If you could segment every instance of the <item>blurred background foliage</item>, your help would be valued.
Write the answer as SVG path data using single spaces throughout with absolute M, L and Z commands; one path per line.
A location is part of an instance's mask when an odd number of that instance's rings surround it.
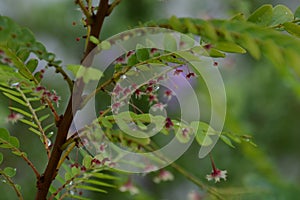
M 209 183 L 224 191 L 235 195 L 229 199 L 271 199 L 285 200 L 300 198 L 300 150 L 299 145 L 300 137 L 299 126 L 300 100 L 281 76 L 267 60 L 254 61 L 249 55 L 229 55 L 226 59 L 218 60 L 226 88 L 228 104 L 227 117 L 224 129 L 228 131 L 253 135 L 255 143 L 258 145 L 256 149 L 245 142 L 233 149 L 219 142 L 213 151 L 216 163 L 220 169 L 226 169 L 229 175 L 227 181 L 219 184 Z M 0 0 L 0 14 L 8 16 L 12 18 L 21 25 L 30 28 L 41 42 L 45 44 L 49 51 L 54 52 L 65 64 L 72 63 L 79 63 L 83 53 L 83 40 L 77 42 L 75 38 L 84 36 L 84 28 L 80 25 L 81 15 L 73 1 L 19 0 Z M 106 22 L 101 36 L 105 38 L 146 21 L 169 17 L 175 15 L 182 17 L 213 18 L 228 18 L 235 13 L 242 12 L 247 15 L 263 4 L 270 3 L 274 5 L 281 3 L 287 5 L 293 12 L 300 5 L 300 1 L 294 0 L 229 0 L 225 1 L 219 0 L 212 1 L 206 0 L 123 0 Z M 175 181 L 158 185 L 154 184 L 148 177 L 134 176 L 139 185 L 145 187 L 145 193 L 137 195 L 134 199 L 152 199 L 158 200 L 177 199 L 186 199 L 187 193 L 199 189 L 180 175 L 176 174 Z M 211 170 L 209 159 L 197 159 L 199 146 L 194 144 L 177 162 L 206 182 L 205 177 Z M 32 199 L 35 193 L 35 182 L 33 174 L 22 160 L 19 164 L 13 156 L 6 156 L 5 164 L 18 167 L 17 181 L 21 184 L 25 199 Z M 39 143 L 37 139 L 28 135 L 21 142 L 22 148 L 35 160 L 41 160 L 41 162 L 36 162 L 39 170 L 43 170 L 43 164 L 44 159 L 37 150 Z M 5 118 L 9 114 L 8 105 L 8 100 L 0 96 L 0 125 L 8 127 L 14 135 L 25 135 L 27 127 L 22 125 L 15 127 L 5 123 Z M 68 94 L 67 85 L 52 73 L 47 71 L 49 75 L 44 79 L 45 84 L 56 89 L 59 94 Z M 96 199 L 133 199 L 130 195 L 111 190 L 109 195 L 90 194 Z M 6 185 L 0 183 L 0 199 L 13 199 L 15 196 Z M 65 107 L 66 99 L 62 99 L 61 106 Z M 71 25 L 75 21 L 77 25 Z

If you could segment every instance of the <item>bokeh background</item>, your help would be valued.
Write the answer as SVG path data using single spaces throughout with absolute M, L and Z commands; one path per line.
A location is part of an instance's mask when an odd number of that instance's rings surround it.
M 179 164 L 207 183 L 233 195 L 230 199 L 255 200 L 253 199 L 280 200 L 298 199 L 300 195 L 300 133 L 299 129 L 300 97 L 296 95 L 275 68 L 266 60 L 255 61 L 248 55 L 230 55 L 222 60 L 217 59 L 226 87 L 228 106 L 226 122 L 224 130 L 234 132 L 252 135 L 257 147 L 253 147 L 245 142 L 233 149 L 219 141 L 213 152 L 216 163 L 220 169 L 226 169 L 228 173 L 228 181 L 216 184 L 205 181 L 205 175 L 211 172 L 209 158 L 197 159 L 199 147 L 195 144 L 178 160 Z M 63 64 L 79 63 L 83 53 L 83 40 L 77 42 L 76 38 L 84 35 L 84 29 L 80 24 L 81 14 L 72 0 L 23 0 L 0 0 L 0 14 L 9 16 L 22 26 L 30 28 L 38 39 L 45 44 L 48 50 L 55 53 L 63 62 Z M 174 15 L 181 17 L 212 18 L 227 18 L 240 11 L 247 15 L 264 3 L 287 5 L 293 12 L 300 4 L 300 0 L 213 0 L 124 0 L 105 22 L 102 37 L 105 38 L 135 26 L 142 22 L 164 18 Z M 89 194 L 94 199 L 143 199 L 164 200 L 173 199 L 178 200 L 187 199 L 187 195 L 190 191 L 199 189 L 179 174 L 175 174 L 175 180 L 169 183 L 153 184 L 149 178 L 139 176 L 135 178 L 145 190 L 142 194 L 133 197 L 128 194 L 121 193 L 116 190 L 109 190 L 109 195 Z M 4 121 L 9 112 L 8 108 L 8 100 L 0 96 L 0 127 L 6 126 L 14 135 L 22 136 L 21 145 L 36 162 L 39 170 L 43 170 L 45 159 L 39 152 L 40 143 L 38 139 L 29 134 L 25 125 L 14 127 Z M 5 165 L 14 166 L 18 168 L 16 180 L 21 184 L 25 199 L 33 199 L 35 194 L 35 182 L 33 174 L 23 161 L 19 162 L 14 156 L 6 156 Z M 68 96 L 67 85 L 49 70 L 43 84 L 54 88 L 63 96 Z M 0 183 L 0 199 L 15 199 L 15 194 L 7 185 Z M 62 99 L 61 105 L 62 109 L 66 103 L 66 99 Z M 75 21 L 77 25 L 71 25 Z

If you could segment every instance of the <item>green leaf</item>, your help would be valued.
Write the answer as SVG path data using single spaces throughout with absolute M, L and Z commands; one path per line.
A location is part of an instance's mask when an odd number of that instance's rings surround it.
M 0 86 L 0 90 L 1 90 L 8 93 L 13 95 L 16 96 L 21 96 L 21 94 L 20 93 L 10 89 L 6 88 Z
M 263 26 L 269 25 L 272 19 L 273 15 L 273 10 L 272 5 L 268 4 L 266 4 L 260 7 L 256 10 L 249 16 L 248 21 L 251 22 L 261 25 L 265 25 Z
M 118 177 L 107 174 L 101 173 L 96 173 L 95 172 L 91 173 L 92 176 L 96 178 L 104 179 L 113 180 L 118 180 L 119 178 Z
M 226 52 L 233 53 L 246 53 L 246 50 L 240 46 L 234 43 L 228 42 L 218 42 L 214 47 L 219 50 Z
M 105 191 L 105 190 L 90 186 L 86 185 L 79 185 L 74 188 L 76 188 L 86 190 L 97 192 L 103 193 L 107 193 L 107 191 Z
M 35 129 L 36 128 L 31 127 L 28 129 L 39 136 L 41 136 L 41 132 L 40 131 Z
M 180 20 L 175 16 L 171 16 L 170 20 L 169 18 L 169 23 L 172 28 L 173 29 L 180 32 L 184 30 L 184 27 Z
M 104 117 L 100 117 L 99 120 L 102 124 L 103 126 L 109 129 L 110 129 L 114 126 L 113 125 L 108 119 Z
M 141 62 L 149 59 L 149 53 L 148 49 L 144 48 L 140 48 L 136 50 L 136 54 L 137 60 Z
M 93 36 L 89 36 L 91 37 L 89 38 L 91 42 L 97 45 L 101 43 L 100 42 L 99 39 Z
M 50 115 L 51 114 L 47 114 L 39 118 L 40 123 L 41 122 L 47 119 Z
M 262 47 L 264 51 L 266 57 L 270 59 L 274 65 L 279 67 L 283 70 L 282 66 L 284 65 L 284 58 L 280 48 L 273 40 L 269 40 L 265 41 Z
M 77 175 L 81 172 L 81 170 L 78 166 L 78 169 L 77 167 L 73 167 L 72 166 L 71 171 L 73 177 Z
M 10 134 L 9 133 L 6 129 L 2 128 L 0 128 L 0 140 L 1 138 L 0 142 L 1 140 L 8 141 L 9 141 Z
M 189 33 L 198 34 L 198 30 L 195 24 L 191 22 L 191 20 L 187 18 L 184 20 L 184 23 L 187 28 Z
M 85 166 L 88 170 L 90 168 L 92 159 L 93 159 L 92 156 L 88 155 L 85 155 L 83 161 L 82 162 L 83 166 Z
M 22 121 L 23 123 L 35 128 L 39 128 L 38 127 L 34 122 L 27 120 L 23 118 L 24 119 L 20 119 L 21 123 Z
M 64 179 L 65 177 L 65 181 L 71 180 L 73 177 L 71 173 L 67 172 L 66 171 L 65 175 Z
M 88 82 L 93 80 L 95 81 L 100 80 L 101 76 L 102 78 L 103 73 L 99 70 L 95 68 L 82 66 L 83 65 L 68 65 L 67 68 L 69 70 L 77 77 L 75 78 L 82 78 L 84 82 L 84 83 L 88 83 Z
M 18 148 L 19 148 L 19 141 L 16 137 L 12 136 L 10 136 L 9 141 L 9 142 L 13 147 Z
M 218 49 L 211 48 L 208 52 L 210 57 L 221 58 L 219 57 L 224 58 L 225 56 L 225 54 L 224 53 L 217 50 Z
M 5 92 L 2 93 L 10 99 L 17 102 L 18 103 L 22 105 L 27 107 L 27 104 L 22 100 L 16 97 L 15 96 Z
M 300 19 L 300 5 L 296 10 L 294 16 L 295 19 Z
M 232 143 L 230 139 L 224 135 L 220 135 L 220 139 L 229 146 L 233 148 L 235 148 L 235 147 Z
M 13 177 L 16 175 L 16 169 L 11 167 L 7 167 L 5 168 L 4 168 L 3 172 L 4 172 L 6 176 L 7 174 L 7 176 L 12 178 Z
M 92 200 L 90 199 L 82 196 L 74 195 L 70 195 L 72 194 L 68 195 L 65 197 L 70 197 L 72 199 L 85 200 Z
M 206 21 L 205 22 L 203 26 L 204 31 L 205 35 L 205 37 L 206 37 L 213 41 L 217 41 L 218 40 L 218 36 L 216 32 L 216 30 L 212 24 Z
M 128 59 L 127 65 L 131 67 L 132 66 L 136 65 L 138 62 L 137 57 L 134 53 L 133 55 L 131 55 Z
M 255 40 L 255 39 L 250 36 L 251 35 L 243 34 L 242 36 L 241 34 L 237 40 L 238 44 L 245 48 L 254 58 L 258 60 L 261 56 L 261 52 L 259 46 Z
M 163 44 L 164 50 L 171 52 L 173 52 L 177 51 L 177 42 L 173 35 L 169 33 L 165 33 L 167 34 L 164 34 Z
M 103 41 L 98 45 L 101 49 L 106 50 L 107 50 L 111 48 L 111 45 L 109 41 Z
M 3 160 L 3 155 L 0 151 L 0 166 L 2 164 Z
M 209 127 L 210 129 L 209 125 L 203 122 L 193 122 L 192 121 L 191 126 L 196 136 L 196 140 L 200 145 L 205 146 L 209 146 L 213 142 L 211 138 L 209 136 L 210 133 L 208 131 Z
M 33 73 L 37 67 L 38 65 L 38 60 L 36 59 L 31 59 L 27 62 L 26 66 L 29 70 L 32 74 Z
M 9 109 L 11 110 L 19 113 L 30 118 L 32 117 L 32 114 L 29 113 L 19 108 L 14 107 L 10 106 Z
M 281 24 L 287 22 L 293 21 L 294 17 L 294 16 L 291 10 L 287 7 L 283 5 L 278 5 L 274 7 L 273 12 L 273 17 L 270 25 L 276 25 Z
M 87 179 L 81 178 L 83 179 L 79 179 L 79 180 L 83 180 L 83 182 L 99 186 L 112 187 L 113 188 L 117 186 L 110 184 L 97 180 Z
M 292 35 L 297 36 L 295 37 L 300 37 L 300 25 L 295 24 L 291 22 L 287 22 L 283 24 L 285 30 Z

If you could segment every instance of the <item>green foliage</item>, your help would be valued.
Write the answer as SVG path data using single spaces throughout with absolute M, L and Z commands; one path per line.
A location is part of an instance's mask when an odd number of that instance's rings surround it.
M 208 20 L 171 17 L 170 19 L 147 23 L 146 26 L 157 26 L 171 29 L 187 34 L 179 40 L 187 46 L 187 50 L 179 50 L 180 45 L 173 34 L 165 34 L 162 42 L 165 50 L 159 50 L 154 54 L 150 53 L 150 49 L 146 48 L 142 44 L 138 44 L 130 57 L 124 62 L 115 64 L 115 70 L 110 78 L 91 95 L 100 91 L 111 93 L 104 87 L 113 85 L 123 74 L 131 78 L 139 75 L 140 71 L 149 73 L 137 87 L 145 88 L 150 81 L 158 78 L 183 65 L 188 65 L 188 61 L 200 61 L 199 56 L 223 58 L 229 53 L 249 54 L 255 59 L 267 58 L 275 66 L 277 71 L 283 76 L 300 97 L 300 87 L 298 83 L 300 72 L 299 66 L 300 60 L 300 40 L 295 37 L 300 37 L 299 19 L 300 15 L 300 8 L 293 14 L 291 10 L 283 5 L 274 6 L 267 4 L 257 9 L 247 18 L 240 13 L 229 20 L 220 20 L 216 19 Z M 49 142 L 52 135 L 50 129 L 56 123 L 57 127 L 61 127 L 61 121 L 51 101 L 40 91 L 36 90 L 41 84 L 41 72 L 37 72 L 37 68 L 42 60 L 47 62 L 47 67 L 54 67 L 57 73 L 61 73 L 72 91 L 73 83 L 61 66 L 55 55 L 47 51 L 43 44 L 37 41 L 29 30 L 21 27 L 8 17 L 0 16 L 0 92 L 13 103 L 9 106 L 10 111 L 21 114 L 23 118 L 18 120 L 29 126 L 29 130 L 41 138 L 49 158 L 50 154 Z M 96 121 L 77 132 L 92 141 L 100 137 L 89 133 L 100 132 L 104 129 L 104 136 L 112 142 L 128 150 L 142 153 L 148 150 L 155 150 L 155 140 L 147 135 L 153 135 L 155 129 L 165 138 L 175 137 L 180 143 L 188 143 L 194 136 L 199 146 L 207 146 L 213 143 L 212 137 L 219 137 L 228 146 L 233 147 L 246 143 L 255 146 L 250 135 L 216 131 L 206 123 L 198 121 L 185 122 L 160 116 L 154 116 L 148 113 L 121 112 L 114 115 L 106 113 L 113 113 L 111 106 Z M 108 155 L 101 153 L 94 156 L 89 155 L 83 148 L 79 150 L 83 159 L 75 162 L 70 156 L 73 148 L 80 146 L 78 139 L 73 134 L 61 148 L 65 154 L 59 159 L 58 167 L 65 169 L 59 171 L 54 183 L 49 190 L 53 198 L 60 199 L 67 197 L 74 199 L 88 199 L 77 192 L 83 190 L 94 192 L 106 193 L 108 188 L 115 188 L 117 179 L 107 162 L 113 163 Z M 72 72 L 76 79 L 82 79 L 84 84 L 99 80 L 104 73 L 97 69 L 80 65 L 68 65 L 67 69 Z M 9 149 L 14 154 L 25 159 L 30 166 L 26 153 L 19 149 L 19 140 L 4 129 L 0 129 L 0 148 Z M 0 173 L 2 180 L 6 181 L 19 194 L 20 190 L 18 185 L 14 184 L 11 179 L 16 173 L 16 169 L 6 166 Z M 97 37 L 91 36 L 86 41 L 97 45 L 99 51 L 110 49 L 112 44 L 107 41 L 100 41 Z M 218 198 L 218 194 L 181 170 L 177 168 L 191 180 Z M 191 44 L 188 37 L 194 37 L 194 35 L 201 36 L 200 43 L 202 47 L 190 48 Z M 85 22 L 90 32 L 89 16 L 86 12 L 92 11 L 92 7 L 88 4 L 88 8 L 81 6 L 87 18 Z M 119 39 L 124 40 L 142 33 L 133 32 L 128 35 L 121 35 Z M 44 110 L 48 105 L 55 118 L 54 123 L 49 123 L 50 117 L 49 110 Z M 134 161 L 127 161 L 133 165 L 144 168 L 143 163 L 134 163 Z M 252 152 L 252 156 L 262 158 L 264 157 L 256 152 Z M 95 149 L 99 148 L 99 143 L 91 142 Z M 270 166 L 261 164 L 262 169 L 270 169 Z M 0 165 L 3 161 L 3 153 L 0 153 Z M 159 69 L 157 73 L 151 74 L 152 69 Z M 128 97 L 125 95 L 118 100 L 123 101 Z M 161 70 L 166 66 L 172 66 L 166 70 Z M 99 123 L 102 129 L 94 126 Z M 148 40 L 149 45 L 156 42 Z M 162 162 L 158 155 L 157 162 Z M 167 118 L 170 125 L 166 125 Z M 246 147 L 244 151 L 250 151 Z

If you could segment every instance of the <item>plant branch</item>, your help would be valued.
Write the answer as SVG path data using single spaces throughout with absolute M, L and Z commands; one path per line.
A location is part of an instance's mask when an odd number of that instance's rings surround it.
M 38 171 L 33 164 L 28 158 L 24 152 L 23 152 L 17 148 L 13 148 L 13 151 L 18 152 L 25 162 L 28 164 L 35 174 L 37 179 L 41 176 L 40 175 Z
M 45 133 L 37 115 L 28 99 L 20 88 L 17 87 L 18 92 L 20 93 L 23 99 L 26 103 L 32 115 L 32 117 L 36 124 L 43 139 L 43 141 L 44 147 L 47 153 L 48 159 L 50 158 L 50 149 L 48 143 L 48 139 Z
M 79 81 L 79 86 L 77 90 L 73 92 L 72 96 L 69 98 L 69 102 L 64 114 L 60 121 L 58 125 L 57 135 L 54 143 L 52 152 L 44 173 L 37 181 L 37 187 L 38 189 L 35 200 L 45 200 L 52 182 L 57 174 L 57 167 L 63 152 L 62 147 L 66 140 L 69 129 L 73 120 L 73 114 L 74 116 L 79 108 L 80 103 L 82 99 L 81 94 L 82 96 L 83 81 Z M 108 0 L 101 0 L 99 3 L 99 8 L 96 14 L 92 16 L 91 31 L 91 35 L 98 38 L 101 31 L 104 20 L 107 15 L 108 5 Z M 83 60 L 88 56 L 95 46 L 95 44 L 89 41 L 87 48 L 84 54 Z M 90 59 L 86 66 L 92 63 L 93 58 Z
M 81 10 L 86 17 L 89 18 L 92 16 L 91 14 L 86 7 L 82 1 L 83 0 L 75 0 L 75 3 L 79 5 Z
M 97 45 L 90 41 L 90 36 L 95 36 L 93 37 L 99 38 L 100 32 L 101 32 L 104 20 L 107 15 L 108 9 L 109 9 L 109 5 L 108 0 L 101 0 L 99 3 L 98 10 L 96 14 L 96 15 L 91 16 L 91 21 L 89 25 L 91 26 L 91 29 L 90 34 L 87 38 L 88 44 L 82 60 L 85 60 L 93 49 L 96 47 L 96 46 Z M 90 58 L 86 65 L 88 66 L 90 65 L 93 58 Z
M 49 66 L 51 67 L 51 66 L 55 68 L 56 72 L 61 74 L 68 84 L 70 90 L 72 93 L 73 86 L 73 82 L 72 80 L 68 75 L 62 68 L 62 67 L 54 63 L 48 63 Z
M 118 5 L 119 5 L 122 0 L 115 0 L 114 2 L 109 5 L 109 8 L 107 12 L 107 15 L 110 15 L 114 8 Z
M 22 195 L 11 178 L 8 176 L 0 169 L 0 175 L 2 175 L 8 182 L 10 186 L 11 184 L 12 189 L 13 188 L 17 195 L 19 200 L 23 200 L 23 196 Z

